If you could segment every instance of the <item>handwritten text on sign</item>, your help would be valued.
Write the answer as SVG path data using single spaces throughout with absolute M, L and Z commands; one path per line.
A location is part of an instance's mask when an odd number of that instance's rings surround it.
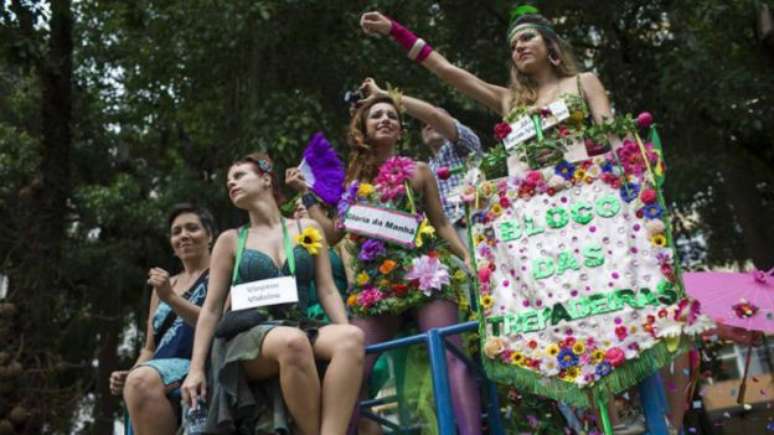
M 298 302 L 298 293 L 296 285 L 295 277 L 289 276 L 283 277 L 260 280 L 237 285 L 231 288 L 232 309 L 237 310 Z
M 374 238 L 409 246 L 413 245 L 419 225 L 419 223 L 414 215 L 390 209 L 357 204 L 350 207 L 344 219 L 344 225 L 347 231 Z
M 504 140 L 504 144 L 507 151 L 521 143 L 536 136 L 537 132 L 535 124 L 530 116 L 526 115 L 520 118 L 511 124 L 511 132 Z M 558 100 L 546 106 L 551 115 L 542 119 L 541 126 L 544 131 L 566 119 L 570 116 L 568 107 L 562 100 Z

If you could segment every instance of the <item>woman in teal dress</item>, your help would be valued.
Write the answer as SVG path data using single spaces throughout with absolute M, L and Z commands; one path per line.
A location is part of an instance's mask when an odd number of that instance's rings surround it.
M 235 206 L 249 213 L 249 224 L 240 229 L 223 232 L 214 246 L 208 294 L 198 323 L 190 372 L 182 388 L 183 399 L 194 407 L 205 397 L 209 399 L 207 433 L 287 433 L 289 425 L 283 412 L 286 406 L 295 434 L 344 434 L 359 391 L 364 355 L 363 333 L 357 328 L 349 325 L 342 300 L 333 281 L 326 243 L 317 224 L 310 220 L 285 220 L 278 209 L 281 198 L 270 158 L 264 153 L 253 153 L 232 164 L 228 172 L 227 186 L 230 199 Z M 270 285 L 287 278 L 296 284 L 285 285 L 272 294 L 294 302 L 269 305 L 225 313 L 224 322 L 252 314 L 252 320 L 230 334 L 222 333 L 223 322 L 216 328 L 229 298 L 233 305 L 240 300 L 246 286 Z M 308 290 L 313 281 L 322 305 L 333 323 L 323 326 L 307 317 Z M 212 342 L 210 384 L 205 378 L 205 363 Z M 327 361 L 327 368 L 321 380 L 316 364 L 318 360 Z
M 169 214 L 170 242 L 175 254 L 183 263 L 183 272 L 171 277 L 164 269 L 156 267 L 149 271 L 148 284 L 153 287 L 145 345 L 132 369 L 112 372 L 110 379 L 111 391 L 115 394 L 123 393 L 131 421 L 131 426 L 136 434 L 174 434 L 178 425 L 177 400 L 170 400 L 169 394 L 178 388 L 188 372 L 192 349 L 195 324 L 207 291 L 208 271 L 210 258 L 209 249 L 215 235 L 214 220 L 209 212 L 190 204 L 177 204 Z

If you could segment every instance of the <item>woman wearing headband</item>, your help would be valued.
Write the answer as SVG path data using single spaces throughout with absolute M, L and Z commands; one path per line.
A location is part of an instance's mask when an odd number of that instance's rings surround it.
M 348 140 L 351 147 L 346 177 L 347 189 L 339 205 L 337 220 L 329 219 L 313 199 L 308 202 L 309 213 L 335 242 L 345 236 L 351 245 L 350 251 L 356 260 L 351 262 L 354 279 L 347 300 L 355 324 L 365 330 L 367 345 L 392 339 L 401 328 L 406 314 L 412 314 L 422 331 L 458 323 L 459 302 L 466 277 L 459 264 L 454 263 L 452 253 L 469 264 L 469 255 L 444 213 L 434 175 L 427 165 L 396 154 L 396 147 L 403 134 L 401 107 L 406 104 L 407 111 L 420 120 L 435 125 L 444 114 L 426 102 L 397 94 L 385 95 L 368 78 L 362 85 L 368 97 L 359 104 L 351 120 Z M 460 434 L 481 434 L 479 392 L 464 363 L 447 351 L 453 405 Z M 408 242 L 389 240 L 382 234 L 364 235 L 351 229 L 348 220 L 357 206 L 387 209 L 413 217 L 416 233 L 410 233 Z M 303 185 L 303 178 L 297 169 L 290 169 L 285 177 L 291 185 Z M 370 371 L 377 355 L 367 355 L 366 374 Z M 460 336 L 449 338 L 460 347 Z
M 281 198 L 271 161 L 266 153 L 253 153 L 233 163 L 228 171 L 227 188 L 232 203 L 249 214 L 249 223 L 238 230 L 225 231 L 217 240 L 213 252 L 208 294 L 199 317 L 190 372 L 182 388 L 184 400 L 194 408 L 200 406 L 200 399 L 210 398 L 206 433 L 242 433 L 286 431 L 283 401 L 299 434 L 340 435 L 346 431 L 359 391 L 364 357 L 363 332 L 349 325 L 343 303 L 332 277 L 327 244 L 317 224 L 309 219 L 285 220 L 278 209 Z M 307 316 L 308 288 L 313 282 L 320 301 L 333 324 L 322 326 Z M 217 336 L 212 347 L 210 390 L 205 380 L 205 363 L 213 336 Z M 316 364 L 317 359 L 329 362 L 321 382 Z M 218 324 L 228 298 L 232 308 Z
M 521 15 L 512 22 L 508 30 L 508 41 L 511 48 L 510 85 L 506 87 L 488 83 L 469 72 L 452 64 L 426 42 L 395 21 L 377 12 L 367 12 L 361 18 L 361 26 L 366 33 L 378 33 L 390 36 L 406 50 L 409 58 L 419 63 L 441 79 L 511 122 L 521 115 L 539 111 L 558 100 L 563 100 L 571 113 L 566 128 L 556 128 L 551 131 L 573 134 L 576 126 L 592 122 L 599 123 L 611 115 L 610 104 L 602 84 L 594 74 L 589 72 L 579 73 L 571 48 L 555 31 L 548 20 L 537 14 Z M 509 175 L 525 172 L 529 166 L 538 167 L 555 163 L 562 159 L 562 153 L 551 149 L 540 149 L 534 155 L 511 156 L 508 161 Z M 591 144 L 586 144 L 586 153 L 593 154 L 605 151 Z

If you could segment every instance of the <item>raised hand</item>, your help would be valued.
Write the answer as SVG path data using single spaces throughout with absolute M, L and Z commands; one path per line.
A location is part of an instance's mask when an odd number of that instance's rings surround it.
M 168 302 L 174 293 L 171 285 L 169 272 L 161 268 L 155 267 L 150 269 L 148 277 L 147 283 L 153 287 L 157 294 L 160 300 Z
M 366 34 L 379 34 L 386 35 L 390 33 L 392 24 L 390 20 L 379 12 L 374 11 L 365 13 L 361 16 L 360 23 L 361 27 Z

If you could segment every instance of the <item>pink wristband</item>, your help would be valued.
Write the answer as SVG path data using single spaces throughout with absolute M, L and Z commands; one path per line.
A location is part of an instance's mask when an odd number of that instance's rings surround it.
M 422 48 L 419 54 L 418 54 L 416 58 L 416 62 L 419 63 L 423 62 L 431 53 L 433 51 L 432 47 L 428 44 L 426 43 Z
M 396 21 L 390 18 L 391 24 L 390 35 L 393 39 L 407 51 L 411 49 L 418 38 L 413 33 Z

